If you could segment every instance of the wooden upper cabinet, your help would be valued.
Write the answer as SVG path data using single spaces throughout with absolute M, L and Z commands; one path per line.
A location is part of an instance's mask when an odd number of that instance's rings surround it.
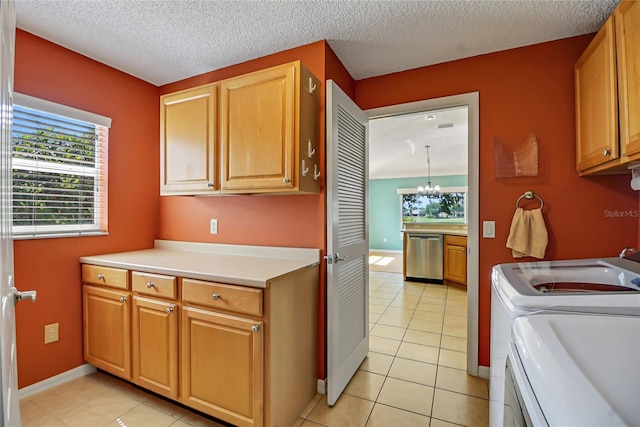
M 581 56 L 575 66 L 576 104 L 577 169 L 581 173 L 591 168 L 597 167 L 619 158 L 616 70 L 614 18 L 610 17 Z
M 217 84 L 209 84 L 161 96 L 160 139 L 161 180 L 160 195 L 181 195 L 210 194 L 219 189 L 216 162 L 217 145 L 216 128 L 217 106 Z
M 222 81 L 220 85 L 220 122 L 222 191 L 233 193 L 297 192 L 316 193 L 320 191 L 319 132 L 319 99 L 320 83 L 300 62 L 300 60 Z
M 616 31 L 616 38 L 618 73 L 620 129 L 620 143 L 622 154 L 632 156 L 633 160 L 640 159 L 640 1 L 622 1 L 614 12 Z

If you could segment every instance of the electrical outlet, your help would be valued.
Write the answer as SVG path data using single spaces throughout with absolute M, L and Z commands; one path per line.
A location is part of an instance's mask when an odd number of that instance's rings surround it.
M 57 323 L 52 323 L 54 324 L 45 325 L 45 332 L 44 343 L 46 344 L 58 341 L 59 339 L 59 324 Z
M 216 219 L 210 219 L 210 234 L 217 234 L 218 232 L 218 220 Z
M 384 244 L 385 243 L 387 242 L 387 238 L 385 236 L 383 239 Z

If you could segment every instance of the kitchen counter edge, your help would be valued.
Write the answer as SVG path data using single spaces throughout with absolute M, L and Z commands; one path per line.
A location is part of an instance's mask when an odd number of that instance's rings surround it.
M 432 229 L 405 229 L 400 232 L 407 234 L 440 234 L 445 235 L 468 236 L 468 230 L 454 230 Z
M 292 248 L 183 242 L 156 240 L 153 248 L 133 251 L 86 256 L 78 258 L 81 263 L 166 275 L 259 288 L 266 288 L 270 280 L 309 267 L 318 266 L 320 258 L 320 250 L 311 248 Z

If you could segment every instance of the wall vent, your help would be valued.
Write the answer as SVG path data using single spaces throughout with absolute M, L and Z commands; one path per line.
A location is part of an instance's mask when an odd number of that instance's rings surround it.
M 448 123 L 442 123 L 437 125 L 438 130 L 439 129 L 446 128 L 450 128 L 454 126 L 454 123 L 452 122 Z

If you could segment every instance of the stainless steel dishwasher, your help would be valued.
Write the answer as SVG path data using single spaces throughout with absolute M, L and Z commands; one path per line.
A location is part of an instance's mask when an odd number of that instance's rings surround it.
M 443 283 L 443 234 L 407 233 L 406 260 L 406 272 L 407 280 L 411 279 L 424 282 L 439 283 Z

